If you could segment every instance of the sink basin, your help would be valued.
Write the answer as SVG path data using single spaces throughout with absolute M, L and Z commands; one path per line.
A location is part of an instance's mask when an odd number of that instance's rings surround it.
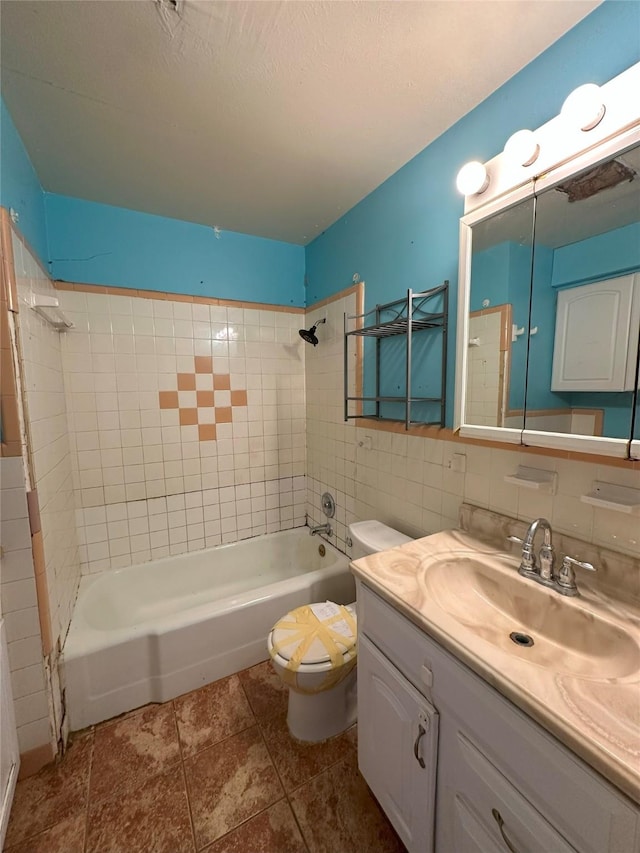
M 478 637 L 521 659 L 560 673 L 600 680 L 621 678 L 640 671 L 640 650 L 634 639 L 620 627 L 602 618 L 595 612 L 580 604 L 519 575 L 514 567 L 498 555 L 483 555 L 481 559 L 467 552 L 426 560 L 422 563 L 419 580 L 424 597 Z M 512 631 L 530 635 L 534 645 L 522 646 L 510 638 Z

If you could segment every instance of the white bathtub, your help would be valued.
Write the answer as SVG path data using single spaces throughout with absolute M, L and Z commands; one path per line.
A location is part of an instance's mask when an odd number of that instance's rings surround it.
M 266 659 L 268 634 L 275 621 L 289 610 L 306 603 L 328 599 L 345 604 L 355 600 L 355 588 L 347 557 L 319 538 L 310 536 L 307 528 L 292 530 L 83 578 L 62 658 L 62 665 L 70 727 L 73 731 L 151 702 L 162 702 Z

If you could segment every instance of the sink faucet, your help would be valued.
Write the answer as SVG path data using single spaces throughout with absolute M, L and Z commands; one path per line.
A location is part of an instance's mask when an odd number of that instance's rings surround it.
M 574 565 L 590 571 L 597 571 L 591 563 L 580 561 L 569 556 L 564 557 L 561 568 L 558 573 L 554 573 L 555 555 L 551 540 L 552 530 L 550 522 L 544 518 L 538 518 L 531 523 L 523 540 L 516 536 L 509 536 L 508 540 L 522 545 L 521 562 L 518 572 L 525 577 L 536 581 L 555 590 L 564 596 L 575 596 L 579 595 L 575 580 Z M 542 529 L 544 534 L 543 542 L 539 550 L 537 563 L 534 551 L 534 539 L 538 529 Z
M 330 537 L 332 536 L 333 532 L 332 528 L 329 522 L 325 522 L 327 523 L 310 528 L 310 535 L 314 535 L 318 534 L 323 533 Z
M 533 579 L 545 585 L 551 586 L 555 584 L 554 572 L 555 556 L 552 544 L 552 530 L 550 522 L 544 518 L 537 518 L 530 524 L 524 539 L 514 536 L 509 536 L 508 540 L 522 545 L 521 564 L 518 570 L 523 576 Z M 539 550 L 537 563 L 534 548 L 534 540 L 538 529 L 544 530 L 543 542 Z

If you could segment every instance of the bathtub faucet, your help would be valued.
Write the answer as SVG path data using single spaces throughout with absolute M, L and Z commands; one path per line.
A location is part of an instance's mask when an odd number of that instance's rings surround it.
M 310 535 L 314 535 L 324 533 L 331 538 L 333 532 L 332 528 L 329 522 L 325 522 L 327 523 L 310 528 Z

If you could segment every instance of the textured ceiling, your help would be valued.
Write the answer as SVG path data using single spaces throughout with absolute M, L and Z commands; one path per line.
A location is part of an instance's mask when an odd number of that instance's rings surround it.
M 597 0 L 548 0 L 389 2 L 263 2 L 178 0 L 178 13 L 167 0 L 1 0 L 2 92 L 45 190 L 295 243 L 311 240 L 597 6 Z

